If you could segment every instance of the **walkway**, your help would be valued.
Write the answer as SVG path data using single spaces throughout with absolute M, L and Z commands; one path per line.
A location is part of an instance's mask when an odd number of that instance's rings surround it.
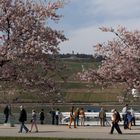
M 27 137 L 51 137 L 76 138 L 84 138 L 95 139 L 112 140 L 139 140 L 140 138 L 140 126 L 138 126 L 132 127 L 132 130 L 124 130 L 121 126 L 121 129 L 123 133 L 122 135 L 117 134 L 116 131 L 115 131 L 113 135 L 109 134 L 110 128 L 111 127 L 90 126 L 82 127 L 80 125 L 78 128 L 74 129 L 75 128 L 69 129 L 68 126 L 62 126 L 42 125 L 38 125 L 39 129 L 39 132 L 37 133 L 33 132 L 29 133 L 22 132 L 24 133 L 18 133 L 19 127 L 19 125 L 15 125 L 15 127 L 11 127 L 8 125 L 9 126 L 0 125 L 0 136 L 10 136 Z M 29 127 L 30 129 L 30 125 L 26 125 Z

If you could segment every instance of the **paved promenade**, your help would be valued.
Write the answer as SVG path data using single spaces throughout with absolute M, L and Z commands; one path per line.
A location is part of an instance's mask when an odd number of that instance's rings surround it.
M 71 129 L 66 126 L 62 126 L 42 125 L 38 125 L 39 129 L 39 132 L 37 133 L 33 132 L 29 133 L 22 132 L 24 133 L 18 133 L 19 127 L 19 125 L 15 125 L 15 127 L 10 127 L 9 125 L 5 126 L 1 124 L 0 127 L 0 136 L 6 136 L 31 137 L 51 137 L 68 138 L 78 138 L 93 139 L 114 140 L 139 140 L 140 138 L 140 126 L 134 126 L 133 125 L 132 130 L 124 130 L 121 126 L 121 129 L 123 133 L 122 135 L 117 134 L 117 133 L 115 130 L 113 135 L 109 134 L 110 128 L 109 126 L 105 127 L 95 126 L 87 126 L 83 127 L 79 126 L 79 127 L 74 129 L 74 128 Z M 28 126 L 29 129 L 30 127 L 30 125 L 26 125 Z

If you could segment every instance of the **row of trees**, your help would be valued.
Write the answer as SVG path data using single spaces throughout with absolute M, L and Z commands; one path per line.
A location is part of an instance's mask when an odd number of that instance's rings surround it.
M 104 57 L 100 55 L 94 54 L 95 55 L 85 54 L 78 54 L 80 53 L 75 54 L 71 54 L 67 53 L 68 54 L 59 54 L 58 57 L 63 58 L 79 58 L 88 59 L 98 62 L 102 62 L 100 61 L 104 60 Z

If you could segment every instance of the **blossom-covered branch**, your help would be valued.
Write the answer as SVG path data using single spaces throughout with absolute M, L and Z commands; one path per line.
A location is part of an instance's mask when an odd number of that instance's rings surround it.
M 99 29 L 103 30 L 101 31 L 114 33 L 117 37 L 112 40 L 107 42 L 108 43 L 102 43 L 104 44 L 99 43 L 95 46 L 97 54 L 102 56 L 105 58 L 104 59 L 101 64 L 97 69 L 92 69 L 88 72 L 86 71 L 85 75 L 89 75 L 86 77 L 91 79 L 96 83 L 103 85 L 113 85 L 119 83 L 123 83 L 126 87 L 131 88 L 140 88 L 140 40 L 140 31 L 136 30 L 134 31 L 130 31 L 123 27 L 119 26 L 116 31 L 115 29 L 103 27 Z

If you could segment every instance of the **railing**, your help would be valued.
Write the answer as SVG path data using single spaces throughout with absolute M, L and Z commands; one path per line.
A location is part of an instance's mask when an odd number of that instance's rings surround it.
M 85 112 L 85 125 L 89 126 L 92 125 L 100 125 L 99 120 L 99 112 Z M 62 112 L 63 117 L 61 123 L 64 124 L 68 125 L 70 120 L 70 112 Z M 106 112 L 106 118 L 105 125 L 111 125 L 111 117 L 112 113 L 110 112 Z M 136 112 L 135 115 L 136 125 L 140 125 L 140 113 Z M 121 125 L 123 125 L 123 120 L 120 122 L 118 123 Z M 121 119 L 122 117 L 122 113 L 120 113 Z M 79 123 L 80 125 L 80 121 L 79 119 Z

